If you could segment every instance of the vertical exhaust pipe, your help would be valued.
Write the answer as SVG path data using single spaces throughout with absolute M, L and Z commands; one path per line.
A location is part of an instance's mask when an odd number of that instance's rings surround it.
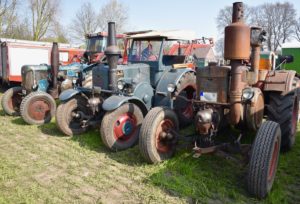
M 116 37 L 115 22 L 109 22 L 108 25 L 108 36 L 107 47 L 105 51 L 105 56 L 106 54 L 109 68 L 109 86 L 110 90 L 115 91 L 117 90 L 117 78 L 116 71 L 118 63 L 118 60 L 121 53 L 117 45 L 116 41 Z
M 231 74 L 230 93 L 229 91 L 231 105 L 230 110 L 230 123 L 233 125 L 240 123 L 242 107 L 240 102 L 242 94 L 242 91 L 245 85 L 245 82 L 243 82 L 243 73 L 245 73 L 244 62 L 242 61 L 248 61 L 250 57 L 250 27 L 244 23 L 244 10 L 242 2 L 234 2 L 233 5 L 232 19 L 232 23 L 225 28 L 225 32 L 224 57 L 226 60 L 230 60 L 231 64 Z
M 58 44 L 57 42 L 53 42 L 53 44 L 51 54 L 51 69 L 53 80 L 53 89 L 57 89 L 57 78 L 59 66 L 59 53 Z

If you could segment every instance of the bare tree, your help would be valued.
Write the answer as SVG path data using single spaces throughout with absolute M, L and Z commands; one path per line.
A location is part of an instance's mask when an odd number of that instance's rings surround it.
M 88 34 L 96 32 L 98 28 L 97 15 L 93 7 L 90 2 L 85 2 L 77 12 L 72 22 L 72 24 L 69 28 L 71 34 L 71 38 L 76 41 L 83 42 L 85 39 L 86 34 Z
M 252 22 L 259 26 L 263 27 L 267 32 L 267 39 L 266 43 L 269 50 L 276 51 L 281 45 L 289 40 L 293 36 L 294 30 L 296 11 L 294 8 L 293 4 L 288 2 L 283 3 L 266 3 L 258 7 L 253 10 L 252 18 Z
M 12 26 L 13 26 L 16 19 L 16 7 L 18 3 L 18 0 L 0 0 L 0 33 L 2 36 L 9 37 L 10 33 L 11 29 L 12 31 Z
M 58 13 L 59 5 L 60 1 L 58 0 L 28 0 L 29 2 L 30 13 L 31 17 L 32 35 L 32 39 L 35 40 L 40 40 L 44 37 L 52 23 L 55 21 L 56 16 Z
M 300 42 L 300 16 L 297 21 L 295 23 L 295 29 L 294 36 L 296 40 Z
M 128 8 L 122 3 L 117 0 L 110 0 L 108 3 L 101 8 L 100 12 L 98 17 L 99 27 L 102 31 L 106 31 L 107 29 L 107 24 L 109 21 L 113 21 L 116 22 L 116 28 L 117 32 L 122 32 L 124 31 L 127 24 L 128 18 Z

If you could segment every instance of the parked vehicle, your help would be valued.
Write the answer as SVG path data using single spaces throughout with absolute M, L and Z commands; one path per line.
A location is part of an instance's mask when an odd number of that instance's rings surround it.
M 195 71 L 191 65 L 189 56 L 179 55 L 180 51 L 169 56 L 170 48 L 181 40 L 183 45 L 195 38 L 192 32 L 174 31 L 165 32 L 153 31 L 136 33 L 127 37 L 132 42 L 129 48 L 128 61 L 127 65 L 118 65 L 118 60 L 120 52 L 116 45 L 114 28 L 115 24 L 111 22 L 109 28 L 108 46 L 105 52 L 107 57 L 108 65 L 99 65 L 93 69 L 93 91 L 79 90 L 81 89 L 64 91 L 60 96 L 61 103 L 58 108 L 56 116 L 57 125 L 62 132 L 68 135 L 80 134 L 84 132 L 91 126 L 100 122 L 103 116 L 103 118 L 100 130 L 102 139 L 105 145 L 112 150 L 122 150 L 133 146 L 138 140 L 139 129 L 143 119 L 146 114 L 152 107 L 159 106 L 165 106 L 170 107 L 173 102 L 168 96 L 167 84 L 174 83 L 177 87 L 176 94 L 182 97 L 191 99 L 196 89 L 195 82 Z M 184 100 L 175 100 L 173 106 L 178 116 L 182 120 L 182 124 L 187 124 L 192 121 L 192 108 L 191 103 L 186 104 Z
M 243 3 L 238 2 L 233 4 L 232 24 L 225 28 L 225 47 L 224 58 L 230 61 L 230 66 L 218 66 L 212 62 L 208 67 L 197 69 L 197 89 L 195 97 L 192 101 L 195 118 L 194 123 L 196 134 L 193 138 L 195 156 L 218 151 L 227 151 L 232 150 L 245 156 L 249 161 L 247 179 L 248 192 L 259 198 L 264 198 L 271 191 L 277 168 L 280 150 L 290 150 L 294 144 L 297 127 L 299 104 L 299 80 L 295 71 L 287 70 L 272 70 L 271 66 L 267 69 L 263 66 L 260 70 L 260 49 L 266 33 L 259 27 L 249 27 L 243 23 Z M 142 124 L 139 145 L 143 157 L 150 163 L 157 163 L 170 158 L 174 155 L 178 138 L 185 138 L 178 133 L 180 121 L 176 112 L 168 107 L 159 106 L 150 110 Z M 251 141 L 248 132 L 253 131 L 256 135 L 251 145 L 241 144 L 242 139 L 247 138 L 246 141 Z M 234 127 L 240 131 L 239 135 L 234 135 L 228 127 Z M 219 136 L 229 133 L 226 144 Z M 169 89 L 169 94 L 176 96 L 176 89 Z M 289 62 L 292 58 L 286 57 L 285 62 Z M 177 87 L 171 83 L 168 87 Z
M 52 43 L 20 40 L 0 38 L 0 79 L 3 84 L 18 83 L 22 83 L 21 71 L 21 67 L 27 64 L 29 65 L 50 64 Z M 84 51 L 83 49 L 75 48 L 68 44 L 60 44 L 59 47 L 59 63 L 63 65 L 67 65 L 77 60 L 76 59 L 83 55 Z

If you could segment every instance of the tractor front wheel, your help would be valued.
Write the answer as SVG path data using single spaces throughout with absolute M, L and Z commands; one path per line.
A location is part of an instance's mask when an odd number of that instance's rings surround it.
M 272 187 L 274 179 L 276 174 L 279 157 L 281 141 L 281 133 L 280 126 L 278 123 L 271 121 L 265 121 L 261 126 L 258 131 L 254 142 L 252 148 L 249 166 L 248 178 L 247 179 L 249 192 L 256 197 L 263 198 L 267 196 Z
M 100 131 L 102 140 L 105 145 L 110 149 L 114 151 L 123 150 L 127 149 L 133 146 L 137 143 L 139 135 L 139 131 L 143 120 L 143 116 L 142 112 L 139 107 L 132 103 L 126 103 L 114 110 L 106 113 L 103 118 Z
M 150 110 L 146 116 L 141 127 L 139 145 L 140 151 L 147 162 L 152 163 L 157 163 L 170 158 L 175 154 L 177 138 L 173 131 L 178 131 L 179 127 L 179 124 L 176 113 L 172 110 L 168 108 L 157 107 Z
M 26 96 L 22 101 L 20 108 L 21 115 L 24 121 L 29 124 L 34 125 L 41 125 L 50 122 L 52 118 L 55 114 L 56 109 L 56 105 L 55 101 L 52 96 L 47 93 L 38 91 L 37 92 L 33 92 Z
M 9 89 L 3 94 L 1 104 L 4 111 L 7 115 L 16 116 L 20 114 L 20 105 L 22 101 L 22 87 L 14 87 Z
M 58 106 L 56 114 L 56 124 L 59 129 L 66 135 L 70 136 L 82 134 L 88 130 L 88 125 L 84 124 L 84 120 L 87 120 L 87 118 L 92 117 L 92 113 L 91 109 L 87 106 L 88 104 L 87 100 L 85 98 L 81 97 L 76 97 L 64 103 L 62 103 Z

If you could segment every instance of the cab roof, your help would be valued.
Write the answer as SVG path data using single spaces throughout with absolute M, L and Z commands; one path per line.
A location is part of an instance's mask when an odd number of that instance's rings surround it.
M 140 39 L 159 38 L 164 38 L 168 40 L 194 40 L 196 37 L 196 35 L 194 31 L 186 30 L 171 30 L 161 31 L 157 31 L 151 30 L 153 31 L 149 31 L 141 33 L 133 34 L 128 37 L 129 38 L 136 39 Z

